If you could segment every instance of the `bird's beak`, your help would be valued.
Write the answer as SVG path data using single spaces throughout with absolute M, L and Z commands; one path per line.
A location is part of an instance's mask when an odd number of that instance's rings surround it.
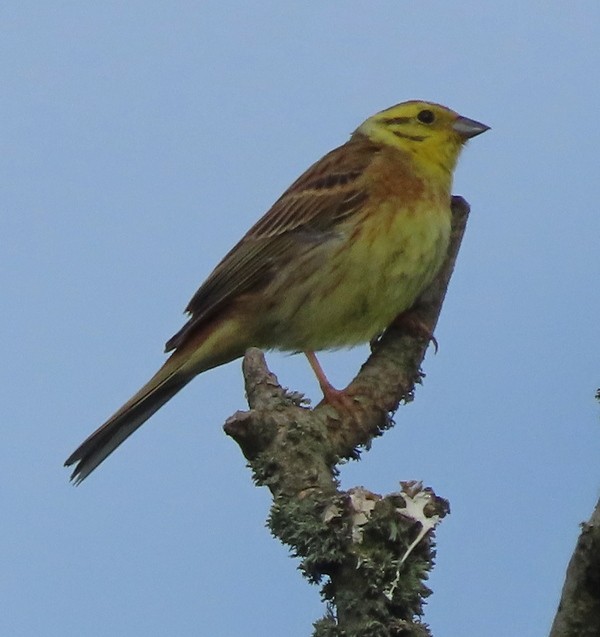
M 471 119 L 465 117 L 459 116 L 452 125 L 453 130 L 461 136 L 465 140 L 472 138 L 490 129 L 490 127 L 486 125 Z

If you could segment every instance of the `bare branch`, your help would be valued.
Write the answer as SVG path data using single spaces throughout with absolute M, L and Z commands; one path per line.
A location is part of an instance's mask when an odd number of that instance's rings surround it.
M 600 499 L 589 521 L 582 524 L 582 530 L 572 557 L 569 564 L 559 606 L 550 633 L 550 637 L 597 637 L 600 633 Z

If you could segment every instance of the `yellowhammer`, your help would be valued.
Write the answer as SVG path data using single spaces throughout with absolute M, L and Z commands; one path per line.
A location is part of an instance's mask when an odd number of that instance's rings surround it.
M 319 367 L 314 351 L 363 344 L 382 332 L 399 314 L 410 308 L 438 271 L 448 248 L 451 218 L 450 205 L 453 172 L 462 146 L 468 139 L 488 130 L 488 126 L 462 116 L 438 104 L 411 100 L 392 107 L 365 120 L 346 143 L 325 155 L 300 176 L 215 268 L 188 304 L 189 321 L 166 343 L 166 351 L 174 351 L 157 373 L 126 403 L 67 459 L 66 466 L 77 463 L 72 478 L 78 483 L 87 477 L 103 460 L 197 374 L 242 356 L 249 347 L 306 353 L 327 398 L 336 394 Z

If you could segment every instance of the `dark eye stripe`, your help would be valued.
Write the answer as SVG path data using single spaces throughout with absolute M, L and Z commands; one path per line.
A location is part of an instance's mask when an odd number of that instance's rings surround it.
M 382 120 L 384 124 L 388 125 L 401 124 L 405 124 L 407 123 L 412 119 L 408 117 L 396 117 L 394 118 L 387 118 Z
M 400 138 L 403 138 L 419 142 L 424 140 L 428 136 L 414 135 L 410 135 L 397 131 L 392 131 L 394 135 Z

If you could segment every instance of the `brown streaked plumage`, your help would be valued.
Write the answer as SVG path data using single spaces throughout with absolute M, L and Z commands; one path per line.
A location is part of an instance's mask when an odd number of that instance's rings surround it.
M 489 128 L 436 104 L 414 101 L 397 105 L 366 120 L 347 143 L 325 155 L 297 179 L 231 251 L 221 261 L 192 298 L 186 309 L 191 318 L 165 345 L 172 354 L 151 380 L 73 453 L 64 464 L 76 464 L 72 478 L 79 483 L 143 423 L 197 374 L 242 356 L 249 346 L 288 351 L 306 351 L 327 398 L 335 395 L 316 360 L 314 351 L 355 345 L 367 341 L 385 329 L 398 313 L 408 310 L 436 274 L 447 249 L 450 225 L 450 191 L 454 166 L 465 141 Z
M 185 311 L 192 315 L 187 324 L 165 344 L 165 352 L 181 347 L 190 334 L 236 298 L 271 280 L 278 268 L 289 260 L 291 250 L 304 241 L 309 247 L 312 241 L 319 241 L 339 223 L 357 211 L 369 195 L 361 181 L 365 170 L 380 148 L 366 138 L 359 136 L 343 146 L 328 153 L 298 178 L 263 216 L 220 262 L 188 303 Z

